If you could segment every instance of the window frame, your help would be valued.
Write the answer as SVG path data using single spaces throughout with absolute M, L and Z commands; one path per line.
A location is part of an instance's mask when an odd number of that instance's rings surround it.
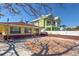
M 24 28 L 24 33 L 31 33 L 32 31 L 32 29 L 27 27 Z
M 20 34 L 21 32 L 21 27 L 12 27 L 14 26 L 10 27 L 10 34 Z M 17 29 L 19 30 L 14 30 Z

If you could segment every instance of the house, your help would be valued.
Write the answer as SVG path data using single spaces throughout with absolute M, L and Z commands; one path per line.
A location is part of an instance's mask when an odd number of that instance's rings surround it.
M 37 19 L 36 19 L 31 22 L 32 24 L 37 26 L 40 27 L 41 27 L 41 31 L 53 31 L 60 30 L 60 23 L 61 21 L 59 17 L 58 16 L 54 17 L 50 14 L 46 15 L 43 15 Z
M 27 24 L 23 22 L 0 22 L 0 38 L 2 34 L 2 36 L 5 40 L 7 37 L 10 38 L 16 38 L 27 37 L 32 35 L 39 34 L 39 29 L 41 29 L 37 26 L 31 24 Z

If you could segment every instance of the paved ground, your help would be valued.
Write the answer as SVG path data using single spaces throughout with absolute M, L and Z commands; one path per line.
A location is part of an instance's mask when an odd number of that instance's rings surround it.
M 4 42 L 0 42 L 0 55 L 3 56 L 27 56 L 28 54 L 30 57 L 33 53 L 27 49 L 26 50 L 26 46 L 24 44 L 25 41 L 36 39 L 43 39 L 41 38 L 27 38 L 29 39 L 17 40 L 16 39 L 15 43 L 9 43 L 5 42 L 4 44 Z M 73 47 L 71 50 L 64 54 L 61 55 L 63 56 L 64 55 L 68 56 L 67 55 L 71 56 L 76 55 L 74 56 L 79 56 L 79 41 L 77 40 L 75 40 L 67 39 L 68 40 L 62 38 L 53 37 L 53 39 L 57 40 L 55 39 L 59 40 L 62 39 L 60 40 L 64 40 L 68 41 L 69 40 L 69 41 L 73 41 L 77 46 Z M 45 37 L 44 38 L 45 40 Z M 46 36 L 46 38 L 47 38 L 47 37 Z M 49 37 L 48 36 L 48 38 L 49 38 Z M 66 42 L 65 41 L 65 43 L 66 43 Z
M 24 40 L 20 41 L 22 40 L 17 40 L 16 43 L 8 43 L 8 45 L 6 41 L 5 43 L 0 42 L 0 55 L 3 56 L 25 56 L 30 55 L 28 56 L 32 55 L 31 51 L 27 50 L 24 45 L 24 41 L 27 41 L 25 40 Z

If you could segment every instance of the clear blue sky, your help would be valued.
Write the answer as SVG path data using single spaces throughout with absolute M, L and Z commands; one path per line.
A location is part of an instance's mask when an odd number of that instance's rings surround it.
M 79 24 L 79 4 L 63 4 L 63 6 L 60 6 L 56 4 L 49 4 L 51 8 L 52 7 L 53 8 L 52 13 L 54 16 L 59 16 L 62 22 L 61 23 L 62 25 L 73 26 L 78 26 Z M 0 18 L 0 22 L 6 22 L 8 17 L 10 20 L 10 21 L 14 22 L 12 21 L 20 21 L 21 19 L 31 21 L 35 19 L 34 17 L 30 17 L 30 16 L 23 12 L 22 11 L 22 15 L 15 15 L 15 16 L 11 14 L 8 12 L 7 11 L 7 10 L 2 9 L 2 11 L 5 15 L 5 16 Z M 34 5 L 34 7 L 35 7 L 35 6 Z

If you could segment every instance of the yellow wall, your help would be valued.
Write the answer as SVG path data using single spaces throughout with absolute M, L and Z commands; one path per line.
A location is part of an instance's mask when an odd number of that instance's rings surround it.
M 34 22 L 34 25 L 39 26 L 39 22 Z
M 0 24 L 0 32 L 4 34 L 4 35 L 8 35 L 6 34 L 11 35 L 10 32 L 10 26 L 17 27 L 21 27 L 21 34 L 25 34 L 24 31 L 25 26 L 27 28 L 31 28 L 32 30 L 32 34 L 36 33 L 36 32 L 35 28 L 31 26 L 19 25 L 7 25 L 9 26 L 2 24 Z
M 9 25 L 8 28 L 8 35 L 11 35 L 10 31 L 10 27 L 20 27 L 21 29 L 21 34 L 24 34 L 24 30 L 25 26 L 23 25 Z M 7 34 L 7 31 L 6 32 Z M 19 33 L 18 32 L 18 34 L 19 34 Z
M 20 34 L 26 34 L 24 31 L 25 28 L 30 28 L 33 29 L 33 27 L 30 26 L 25 26 L 25 25 L 10 25 L 8 26 L 8 35 L 11 35 L 11 33 L 10 33 L 10 27 L 20 27 L 21 28 L 21 33 Z M 6 33 L 7 34 L 7 32 Z M 19 33 L 18 33 L 19 34 Z M 14 35 L 14 34 L 13 35 Z
M 40 27 L 44 27 L 44 19 L 40 19 L 37 21 L 33 22 L 33 24 Z
M 36 32 L 34 28 L 32 28 L 32 34 L 35 34 Z
M 0 24 L 0 31 L 4 36 L 5 34 L 5 25 Z
M 44 19 L 40 19 L 42 20 L 39 20 L 39 27 L 44 27 Z
M 4 29 L 2 25 L 0 25 L 0 31 L 1 33 Z

